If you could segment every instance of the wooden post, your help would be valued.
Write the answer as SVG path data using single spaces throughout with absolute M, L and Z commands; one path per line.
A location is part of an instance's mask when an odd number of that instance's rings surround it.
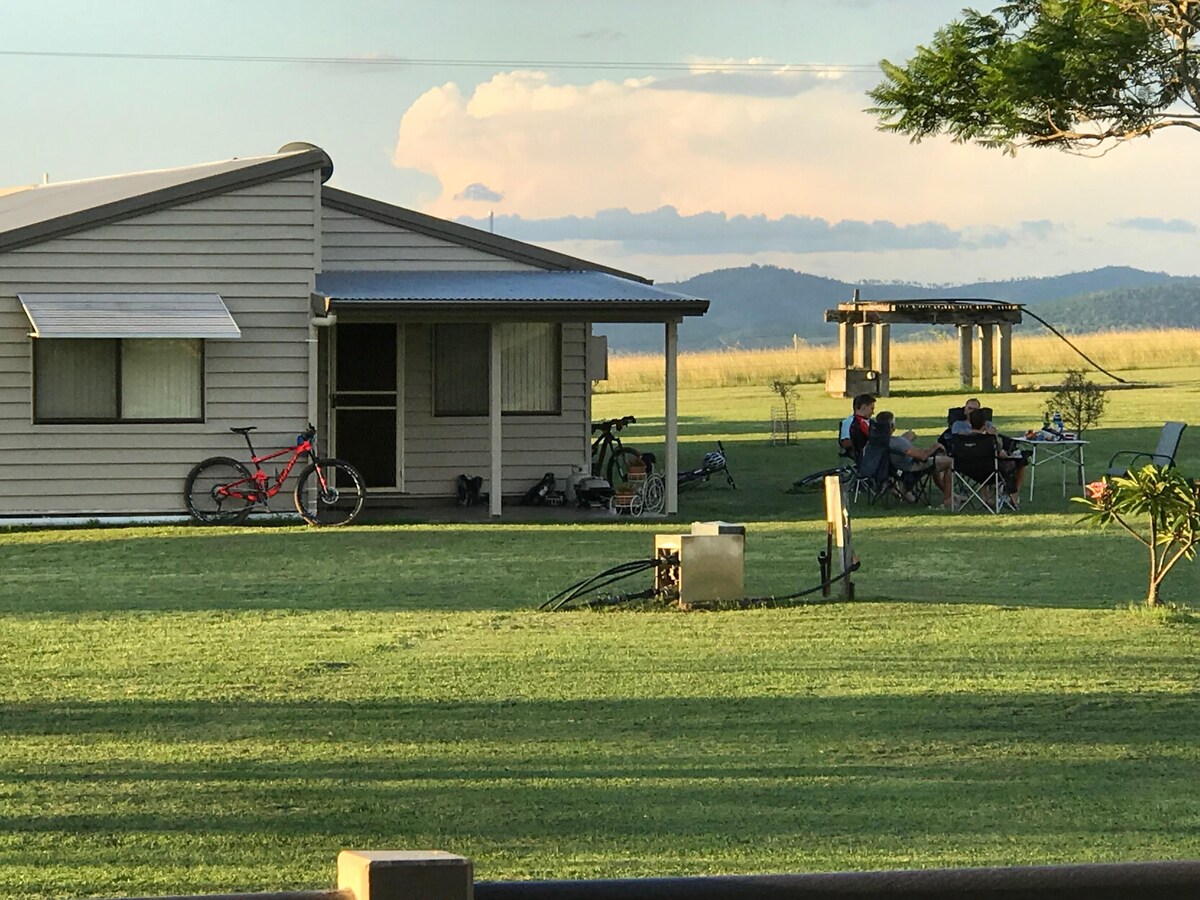
M 874 327 L 873 361 L 872 367 L 878 374 L 878 394 L 882 397 L 889 396 L 890 378 L 890 324 L 878 323 Z
M 999 338 L 998 345 L 998 389 L 1002 392 L 1009 392 L 1013 391 L 1012 368 L 1012 323 L 1002 323 L 997 326 Z
M 838 475 L 831 475 L 824 478 L 827 529 L 833 536 L 834 551 L 830 563 L 830 579 L 849 572 L 854 558 L 852 547 L 850 526 L 848 488 Z M 848 575 L 839 581 L 839 598 L 843 600 L 854 600 L 854 584 Z
M 993 348 L 994 324 L 983 324 L 978 326 L 980 339 L 979 344 L 977 361 L 978 375 L 978 390 L 985 393 L 994 391 L 994 361 Z
M 678 492 L 677 481 L 678 473 L 677 372 L 678 341 L 677 336 L 678 321 L 672 320 L 665 323 L 665 389 L 665 470 L 664 477 L 666 484 L 665 511 L 669 516 L 678 513 Z
M 960 381 L 962 387 L 970 387 L 972 383 L 973 331 L 973 325 L 957 325 L 959 335 Z
M 424 900 L 472 900 L 474 893 L 473 865 L 470 859 L 441 851 L 360 851 L 344 850 L 337 857 L 338 889 L 352 892 L 355 900 L 410 900 L 418 897 Z
M 489 512 L 492 517 L 501 517 L 502 510 L 502 385 L 500 329 L 494 322 L 490 328 L 490 390 L 489 394 L 490 456 Z

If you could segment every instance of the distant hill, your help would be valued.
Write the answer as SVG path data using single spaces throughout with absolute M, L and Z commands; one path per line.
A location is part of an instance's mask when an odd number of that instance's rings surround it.
M 756 347 L 783 346 L 795 336 L 811 342 L 828 343 L 836 339 L 836 329 L 823 321 L 824 310 L 851 299 L 856 287 L 864 300 L 925 299 L 988 299 L 1025 304 L 1063 330 L 1075 331 L 1142 326 L 1200 327 L 1200 278 L 1180 277 L 1121 266 L 1051 277 L 937 286 L 892 282 L 847 283 L 778 267 L 753 265 L 704 273 L 682 282 L 660 284 L 664 288 L 711 300 L 710 312 L 700 320 L 686 319 L 679 332 L 682 349 L 706 349 L 733 346 Z M 629 351 L 662 349 L 661 330 L 642 325 L 607 325 L 597 329 L 609 335 L 612 348 Z M 922 329 L 915 326 L 894 329 L 898 338 Z

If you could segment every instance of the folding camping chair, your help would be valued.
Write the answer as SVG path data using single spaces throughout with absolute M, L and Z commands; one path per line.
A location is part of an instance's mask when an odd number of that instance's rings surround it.
M 992 514 L 999 513 L 1003 507 L 1007 493 L 1005 483 L 1000 471 L 997 440 L 993 435 L 971 433 L 954 435 L 952 440 L 954 465 L 953 470 L 954 493 L 967 499 L 958 509 L 968 506 L 985 509 Z
M 1183 432 L 1187 428 L 1187 424 L 1182 422 L 1166 422 L 1163 427 L 1154 453 L 1122 450 L 1114 454 L 1110 461 L 1106 477 L 1126 477 L 1137 459 L 1143 459 L 1142 465 L 1152 464 L 1164 468 L 1172 468 L 1175 464 L 1175 459 Z M 1130 457 L 1125 465 L 1117 465 L 1118 457 Z
M 933 470 L 932 466 L 909 472 L 900 469 L 893 463 L 890 448 L 890 436 L 872 424 L 869 437 L 860 459 L 852 486 L 852 496 L 856 501 L 863 493 L 872 505 L 881 499 L 884 506 L 890 506 L 893 500 L 929 504 L 929 477 Z

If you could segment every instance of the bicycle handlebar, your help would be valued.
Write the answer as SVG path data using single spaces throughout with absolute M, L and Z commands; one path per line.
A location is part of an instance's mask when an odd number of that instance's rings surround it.
M 626 416 L 618 419 L 613 419 L 591 423 L 591 429 L 593 433 L 610 431 L 614 429 L 619 431 L 628 425 L 637 423 L 635 416 Z

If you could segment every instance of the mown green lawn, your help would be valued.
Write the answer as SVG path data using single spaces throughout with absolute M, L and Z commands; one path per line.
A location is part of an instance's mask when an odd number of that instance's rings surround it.
M 0 538 L 0 894 L 51 897 L 330 887 L 339 848 L 440 848 L 474 857 L 479 878 L 581 877 L 1191 858 L 1200 856 L 1197 565 L 1184 563 L 1167 581 L 1168 610 L 1145 611 L 1141 548 L 1122 536 L 1085 530 L 1052 477 L 1018 516 L 948 515 L 937 510 L 858 510 L 853 527 L 862 562 L 856 603 L 728 612 L 627 611 L 540 613 L 535 607 L 565 585 L 621 561 L 650 556 L 654 533 L 717 517 L 747 524 L 747 591 L 781 595 L 814 583 L 825 530 L 818 498 L 783 493 L 794 477 L 832 462 L 830 429 L 846 404 L 805 392 L 795 447 L 769 446 L 764 421 L 773 398 L 766 389 L 741 388 L 682 396 L 684 466 L 723 438 L 740 490 L 714 484 L 681 496 L 681 521 L 574 525 L 370 525 L 327 533 L 292 527 L 17 530 Z M 1117 393 L 1088 456 L 1104 462 L 1115 448 L 1151 446 L 1164 418 L 1200 421 L 1200 372 L 1166 372 L 1173 386 Z M 923 434 L 933 434 L 956 394 L 945 384 L 899 384 L 911 394 L 880 403 Z M 661 398 L 605 395 L 597 414 L 636 413 L 629 443 L 661 444 Z M 1041 395 L 996 397 L 998 423 L 1014 432 L 1038 423 Z M 1200 431 L 1184 435 L 1183 468 L 1200 473 Z

